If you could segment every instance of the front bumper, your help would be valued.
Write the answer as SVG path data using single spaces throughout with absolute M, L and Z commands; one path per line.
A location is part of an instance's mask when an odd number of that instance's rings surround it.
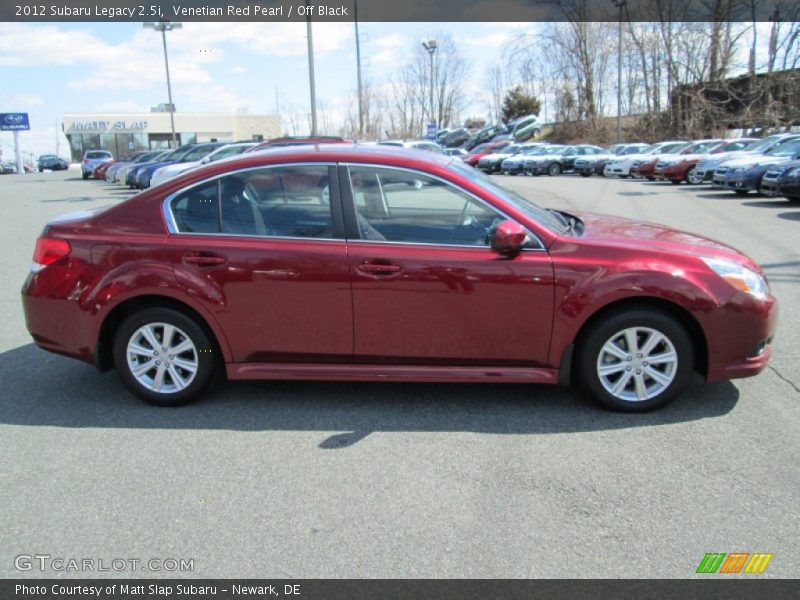
M 759 185 L 759 177 L 754 177 L 743 174 L 730 174 L 725 177 L 724 188 L 735 191 L 753 191 L 758 189 Z
M 761 301 L 739 291 L 726 304 L 708 313 L 703 324 L 706 334 L 708 346 L 708 366 L 707 381 L 715 381 L 750 377 L 758 374 L 766 367 L 773 353 L 773 343 L 776 331 L 778 315 L 778 301 L 771 295 Z

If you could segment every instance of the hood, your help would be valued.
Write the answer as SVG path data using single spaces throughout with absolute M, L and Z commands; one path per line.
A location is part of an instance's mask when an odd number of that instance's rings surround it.
M 583 221 L 585 228 L 580 239 L 633 249 L 659 251 L 673 254 L 692 255 L 701 255 L 732 259 L 746 264 L 759 271 L 761 270 L 752 260 L 733 247 L 699 235 L 672 229 L 659 224 L 600 214 L 599 213 L 572 213 Z
M 168 173 L 180 172 L 185 169 L 198 166 L 201 164 L 200 161 L 190 161 L 192 162 L 178 163 L 171 163 L 166 165 L 159 168 L 159 172 Z
M 725 167 L 734 168 L 753 164 L 757 165 L 780 164 L 791 160 L 791 156 L 775 156 L 758 154 L 748 156 L 746 155 L 736 159 L 725 161 L 724 165 Z

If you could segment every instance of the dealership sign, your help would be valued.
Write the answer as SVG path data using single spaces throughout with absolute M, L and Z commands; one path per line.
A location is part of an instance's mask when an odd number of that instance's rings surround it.
M 0 131 L 13 131 L 28 130 L 30 129 L 28 113 L 0 113 Z
M 118 121 L 106 120 L 98 120 L 94 121 L 74 121 L 70 128 L 74 132 L 108 132 L 109 130 L 116 131 L 141 131 L 147 128 L 148 120 L 131 121 L 117 120 Z

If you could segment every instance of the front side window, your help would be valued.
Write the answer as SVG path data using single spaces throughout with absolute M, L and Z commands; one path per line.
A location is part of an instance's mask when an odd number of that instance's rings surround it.
M 193 187 L 175 196 L 170 205 L 177 231 L 184 233 L 217 233 L 249 236 L 327 238 L 333 238 L 330 199 L 329 174 L 327 166 L 289 166 L 249 170 L 231 174 Z
M 361 238 L 382 241 L 448 245 L 489 246 L 488 235 L 493 227 L 503 219 L 502 215 L 464 192 L 442 181 L 416 172 L 374 167 L 350 167 L 350 176 Z

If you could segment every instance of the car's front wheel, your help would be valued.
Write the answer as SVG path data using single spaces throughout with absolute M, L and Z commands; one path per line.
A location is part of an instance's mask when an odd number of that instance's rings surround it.
M 597 399 L 611 409 L 630 412 L 641 412 L 659 408 L 672 400 L 684 389 L 693 370 L 694 350 L 691 339 L 682 324 L 667 313 L 654 309 L 635 309 L 613 313 L 594 323 L 579 343 L 576 366 L 582 382 Z
M 554 163 L 549 166 L 548 170 L 548 174 L 551 176 L 555 176 L 560 175 L 561 171 L 561 167 L 558 163 Z
M 163 307 L 151 307 L 136 313 L 125 319 L 118 328 L 114 340 L 113 350 L 115 365 L 125 385 L 136 395 L 148 403 L 161 406 L 179 406 L 196 400 L 213 382 L 216 364 L 216 353 L 208 335 L 201 326 L 188 316 L 174 309 Z

